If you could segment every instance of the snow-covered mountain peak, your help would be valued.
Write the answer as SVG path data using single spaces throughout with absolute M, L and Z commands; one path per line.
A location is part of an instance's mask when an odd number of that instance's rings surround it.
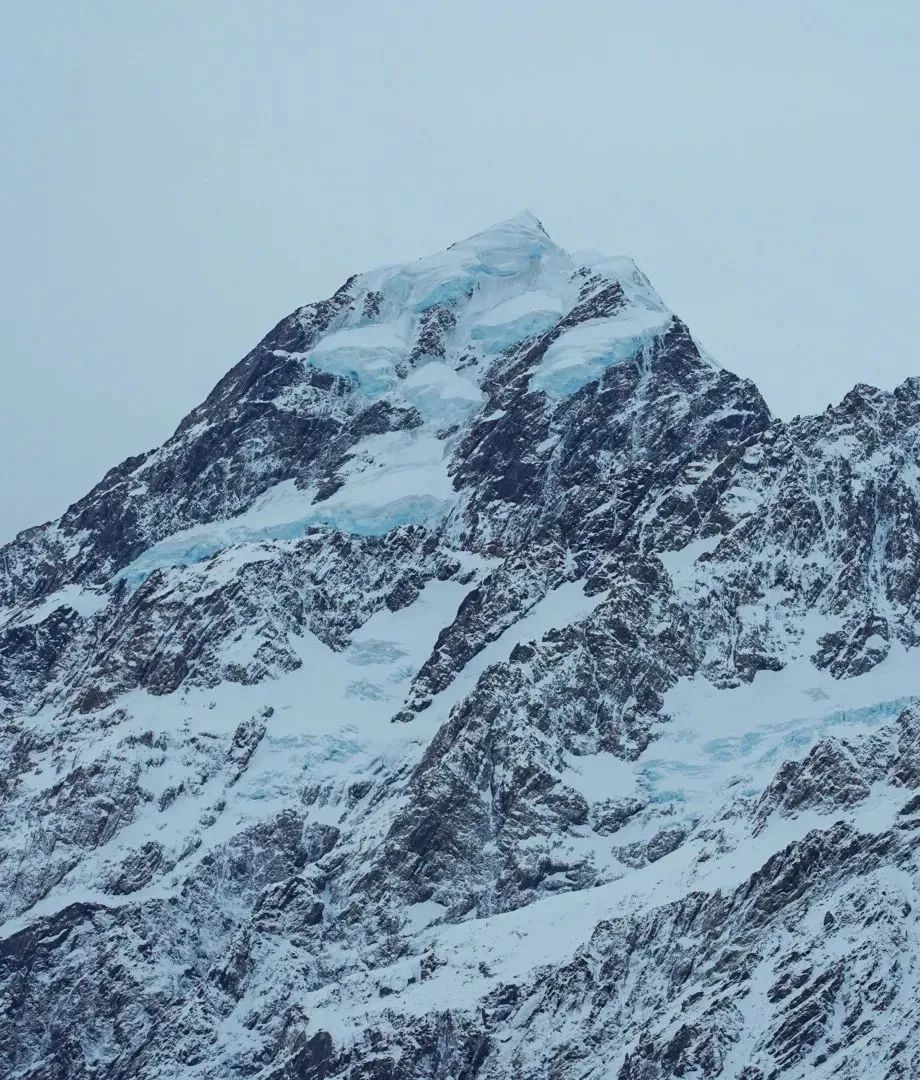
M 504 219 L 465 238 L 449 244 L 448 250 L 465 245 L 472 245 L 482 248 L 493 246 L 511 246 L 515 244 L 526 245 L 533 242 L 535 237 L 551 242 L 548 234 L 541 221 L 528 209 L 524 209 L 511 217 Z
M 605 277 L 618 282 L 631 301 L 638 306 L 644 306 L 652 310 L 667 311 L 667 306 L 633 258 L 625 255 L 607 255 L 594 249 L 579 249 L 572 253 L 572 259 L 580 266 L 584 266 Z
M 374 399 L 390 391 L 401 391 L 410 371 L 431 360 L 464 370 L 475 382 L 488 375 L 497 357 L 543 337 L 551 344 L 562 329 L 580 332 L 554 346 L 550 365 L 537 374 L 533 387 L 562 397 L 595 378 L 606 367 L 639 352 L 648 334 L 662 331 L 671 315 L 633 260 L 589 254 L 576 260 L 552 242 L 536 217 L 527 211 L 455 243 L 444 251 L 412 262 L 383 267 L 355 277 L 347 287 L 352 304 L 315 336 L 309 349 L 300 354 L 304 362 L 339 376 L 352 378 L 362 395 Z M 584 303 L 593 293 L 607 296 L 592 307 Z M 553 376 L 563 370 L 567 375 L 561 382 Z
M 64 532 L 78 523 L 102 544 L 100 565 L 89 574 L 94 587 L 123 580 L 141 581 L 157 567 L 203 559 L 229 542 L 290 537 L 309 527 L 334 527 L 365 536 L 383 533 L 398 525 L 431 524 L 449 518 L 461 530 L 482 485 L 469 472 L 472 442 L 484 449 L 518 442 L 523 409 L 533 427 L 550 429 L 554 414 L 575 396 L 598 389 L 621 370 L 627 384 L 645 368 L 679 326 L 630 259 L 572 258 L 552 241 L 534 216 L 527 211 L 460 241 L 441 253 L 355 275 L 327 301 L 303 307 L 283 322 L 185 419 L 169 443 L 118 470 L 119 479 L 99 488 L 65 514 Z M 171 497 L 177 457 L 193 461 L 197 472 L 219 447 L 237 463 L 221 481 L 212 476 L 197 496 Z M 50 574 L 33 582 L 42 595 L 54 587 L 79 583 L 89 549 L 69 543 Z M 489 498 L 494 508 L 475 510 L 476 527 L 494 532 L 496 507 L 512 521 L 514 500 L 494 499 L 505 480 Z M 97 528 L 99 514 L 132 517 L 136 525 L 103 535 L 117 538 L 114 548 Z M 552 442 L 543 435 L 515 451 L 548 467 Z M 1 594 L 22 595 L 24 579 L 0 573 Z M 304 431 L 318 433 L 309 453 L 292 453 Z M 708 368 L 688 339 L 690 363 Z M 57 524 L 42 535 L 58 550 Z
M 630 259 L 562 251 L 526 213 L 419 260 L 351 277 L 334 295 L 283 318 L 158 448 L 117 465 L 57 522 L 27 531 L 0 552 L 0 1070 L 23 1080 L 321 1080 L 471 1078 L 839 1080 L 920 1075 L 916 893 L 920 890 L 920 730 L 915 654 L 920 638 L 920 382 L 884 392 L 861 386 L 820 416 L 774 421 L 755 387 L 710 361 Z
M 361 275 L 355 281 L 354 288 L 410 313 L 421 314 L 434 307 L 460 304 L 479 293 L 479 306 L 494 302 L 533 286 L 538 281 L 551 284 L 556 292 L 565 291 L 565 283 L 575 268 L 569 258 L 547 235 L 535 217 L 524 213 L 457 241 L 443 251 L 406 263 L 384 267 Z

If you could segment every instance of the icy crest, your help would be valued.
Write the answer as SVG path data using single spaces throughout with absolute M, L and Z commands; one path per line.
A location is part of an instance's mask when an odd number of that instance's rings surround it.
M 597 381 L 608 367 L 635 358 L 652 339 L 666 329 L 671 318 L 658 312 L 634 309 L 625 314 L 580 325 L 568 330 L 552 343 L 532 375 L 530 385 L 532 389 L 544 391 L 548 396 L 558 399 L 569 396 L 591 382 Z
M 632 260 L 582 253 L 574 259 L 552 241 L 534 215 L 526 211 L 415 262 L 384 267 L 358 276 L 349 287 L 353 300 L 304 352 L 274 349 L 274 356 L 299 362 L 346 381 L 358 408 L 379 402 L 416 412 L 422 423 L 394 432 L 362 438 L 351 449 L 337 476 L 342 482 L 331 495 L 322 495 L 317 485 L 278 484 L 238 516 L 174 533 L 139 556 L 117 575 L 137 584 L 159 567 L 197 563 L 232 544 L 294 539 L 309 528 L 323 527 L 361 535 L 380 535 L 405 524 L 436 524 L 458 504 L 447 467 L 467 425 L 489 402 L 483 385 L 503 358 L 548 334 L 551 342 L 530 376 L 529 387 L 556 403 L 597 379 L 612 365 L 637 358 L 653 338 L 666 330 L 671 316 Z M 610 317 L 577 319 L 561 333 L 556 327 L 584 297 L 586 273 L 599 289 L 616 282 L 626 302 Z
M 670 317 L 666 307 L 631 259 L 580 251 L 574 258 L 557 246 L 534 215 L 527 211 L 451 245 L 446 251 L 408 263 L 385 267 L 359 276 L 351 288 L 358 302 L 347 316 L 300 356 L 304 363 L 350 380 L 361 395 L 375 399 L 390 392 L 412 399 L 411 356 L 425 355 L 421 337 L 426 318 L 435 308 L 448 312 L 437 357 L 445 368 L 462 364 L 474 389 L 496 356 L 551 331 L 576 305 L 585 269 L 600 279 L 618 283 L 626 303 L 616 317 L 577 325 L 558 341 L 533 379 L 532 387 L 560 399 L 600 376 L 608 365 L 636 355 L 648 338 L 661 331 Z M 476 400 L 467 392 L 463 399 Z

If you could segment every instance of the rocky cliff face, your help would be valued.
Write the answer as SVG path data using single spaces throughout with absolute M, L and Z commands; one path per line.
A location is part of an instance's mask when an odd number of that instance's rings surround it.
M 0 1072 L 24 1080 L 437 1078 L 904 1077 L 920 1075 L 920 949 L 917 923 L 920 713 L 914 650 L 920 640 L 920 380 L 888 393 L 861 385 L 820 417 L 775 421 L 755 388 L 709 360 L 630 260 L 565 254 L 524 214 L 430 257 L 351 278 L 333 297 L 283 319 L 158 449 L 120 464 L 58 521 L 26 531 L 0 553 Z

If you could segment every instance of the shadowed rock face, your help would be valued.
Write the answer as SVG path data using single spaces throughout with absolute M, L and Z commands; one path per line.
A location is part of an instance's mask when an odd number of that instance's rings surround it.
M 920 716 L 913 653 L 920 630 L 920 381 L 885 392 L 861 385 L 819 417 L 774 421 L 754 386 L 715 366 L 628 259 L 573 260 L 525 213 L 424 260 L 352 277 L 333 297 L 284 318 L 158 449 L 121 463 L 58 521 L 26 531 L 0 552 L 0 1073 L 25 1080 L 452 1078 L 902 1078 L 920 1074 L 916 845 L 920 827 Z

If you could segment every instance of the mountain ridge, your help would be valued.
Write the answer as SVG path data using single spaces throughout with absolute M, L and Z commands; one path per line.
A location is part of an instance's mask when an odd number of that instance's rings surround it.
M 569 257 L 528 211 L 423 259 L 354 275 L 331 297 L 284 317 L 157 449 L 125 460 L 55 522 L 27 530 L 0 551 L 0 900 L 0 992 L 7 1018 L 0 1057 L 11 1077 L 139 1077 L 607 1077 L 863 1077 L 881 1061 L 889 1078 L 920 1070 L 915 924 L 918 721 L 914 650 L 920 641 L 920 378 L 887 392 L 859 385 L 821 415 L 777 421 L 753 384 L 714 364 L 630 260 Z

